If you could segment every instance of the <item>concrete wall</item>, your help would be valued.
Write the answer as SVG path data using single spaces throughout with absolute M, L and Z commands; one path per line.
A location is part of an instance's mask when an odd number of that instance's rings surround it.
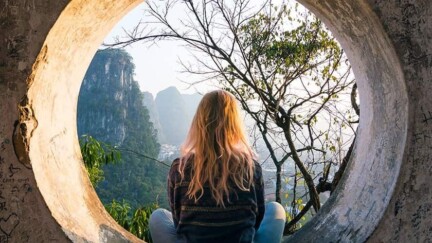
M 90 184 L 82 166 L 76 132 L 76 105 L 81 80 L 99 44 L 120 17 L 127 13 L 140 0 L 74 0 L 69 2 L 60 0 L 14 1 L 0 1 L 0 235 L 0 241 L 19 242 L 121 242 L 138 240 L 123 230 L 107 215 Z M 315 218 L 288 241 L 297 242 L 427 242 L 432 240 L 432 180 L 428 180 L 432 170 L 432 97 L 428 94 L 432 89 L 432 16 L 432 4 L 427 0 L 390 0 L 386 1 L 358 0 L 300 0 L 329 26 L 348 54 L 358 82 L 362 109 L 359 137 L 352 160 L 338 190 Z
M 31 4 L 26 1 L 0 1 L 0 8 L 0 57 L 0 179 L 0 242 L 26 242 L 31 241 L 35 242 L 50 241 L 68 241 L 60 226 L 53 218 L 37 186 L 32 169 L 20 163 L 15 153 L 12 139 L 16 121 L 19 119 L 18 105 L 26 93 L 27 88 L 26 79 L 31 73 L 33 64 L 40 50 L 46 35 L 67 3 L 67 1 L 40 2 Z M 19 151 L 20 156 L 28 158 L 28 154 L 24 151 Z
M 0 47 L 1 58 L 0 69 L 1 110 L 0 137 L 0 242 L 103 242 L 112 242 L 139 241 L 134 236 L 120 228 L 107 214 L 90 184 L 81 162 L 76 132 L 76 108 L 80 82 L 93 56 L 104 37 L 119 19 L 140 2 L 135 0 L 112 1 L 44 1 L 1 1 L 0 6 Z

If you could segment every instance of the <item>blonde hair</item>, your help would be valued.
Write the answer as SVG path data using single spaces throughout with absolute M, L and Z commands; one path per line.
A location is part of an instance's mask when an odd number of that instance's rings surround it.
M 191 125 L 187 138 L 181 148 L 181 162 L 179 168 L 180 173 L 183 179 L 185 170 L 187 164 L 191 167 L 190 174 L 191 181 L 188 188 L 187 195 L 196 202 L 201 198 L 204 192 L 204 184 L 209 187 L 212 196 L 218 205 L 224 206 L 224 198 L 229 199 L 229 193 L 236 187 L 243 191 L 248 191 L 253 183 L 254 162 L 255 156 L 248 143 L 245 135 L 244 128 L 239 112 L 235 98 L 229 93 L 225 91 L 219 90 L 208 93 L 204 96 L 199 104 Z

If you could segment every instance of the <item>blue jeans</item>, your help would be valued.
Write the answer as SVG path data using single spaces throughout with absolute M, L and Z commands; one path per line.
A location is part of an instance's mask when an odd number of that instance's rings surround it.
M 286 218 L 285 211 L 283 207 L 278 202 L 271 202 L 266 204 L 264 217 L 259 228 L 255 234 L 254 243 L 280 243 L 282 236 Z M 151 235 L 154 243 L 176 243 L 185 242 L 176 232 L 171 212 L 165 209 L 157 209 L 151 214 L 149 225 Z

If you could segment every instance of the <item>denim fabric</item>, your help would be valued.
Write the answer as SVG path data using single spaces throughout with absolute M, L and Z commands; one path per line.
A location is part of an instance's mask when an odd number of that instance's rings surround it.
M 173 220 L 172 215 L 168 210 L 159 208 L 152 213 L 150 219 L 149 225 L 150 231 L 151 236 L 154 243 L 185 243 L 181 236 L 177 235 Z
M 278 203 L 274 202 L 266 203 L 266 207 L 264 217 L 259 228 L 255 234 L 253 243 L 277 243 L 281 242 L 282 235 L 285 223 L 285 209 Z M 149 225 L 153 243 L 183 243 L 188 242 L 181 235 L 177 235 L 171 212 L 165 209 L 156 209 L 151 216 Z M 230 243 L 230 241 L 224 241 L 224 243 Z
M 272 243 L 281 242 L 283 232 L 285 224 L 286 219 L 286 215 L 283 206 L 276 202 L 271 202 L 266 204 L 265 212 L 263 220 L 260 226 L 255 235 L 254 243 Z

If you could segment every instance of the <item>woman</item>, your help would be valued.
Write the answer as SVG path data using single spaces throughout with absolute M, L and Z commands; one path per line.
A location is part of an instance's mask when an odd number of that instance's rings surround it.
M 168 195 L 172 214 L 164 209 L 157 209 L 150 218 L 150 229 L 153 241 L 157 243 L 182 242 L 203 242 L 207 243 L 216 242 L 263 242 L 267 243 L 280 242 L 285 221 L 285 213 L 283 207 L 275 202 L 264 205 L 264 196 L 262 172 L 260 165 L 256 163 L 254 154 L 247 142 L 235 98 L 227 92 L 219 90 L 205 94 L 198 107 L 186 140 L 181 149 L 181 158 L 173 161 L 168 178 Z

